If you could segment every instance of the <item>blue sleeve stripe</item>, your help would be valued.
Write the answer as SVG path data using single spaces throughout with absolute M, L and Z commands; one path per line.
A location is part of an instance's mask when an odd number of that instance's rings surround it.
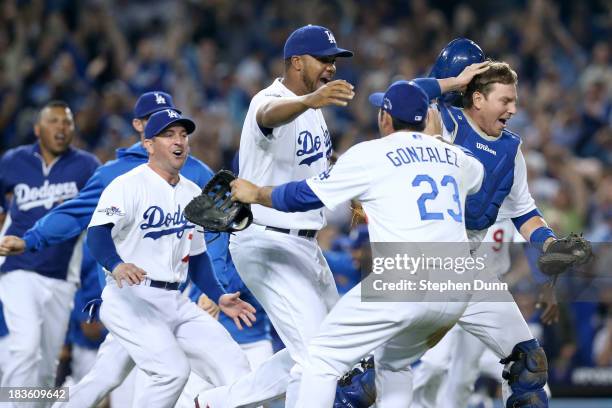
M 536 208 L 531 211 L 525 214 L 518 217 L 512 218 L 512 222 L 513 222 L 516 228 L 516 229 L 520 231 L 521 226 L 527 221 L 533 217 L 536 216 L 542 217 L 542 215 L 540 211 Z
M 534 230 L 529 237 L 530 243 L 542 250 L 544 242 L 549 238 L 556 238 L 556 236 L 552 230 L 548 227 L 543 227 L 543 226 Z
M 212 262 L 208 253 L 204 251 L 204 253 L 189 257 L 189 275 L 195 285 L 211 299 L 217 303 L 219 302 L 219 298 L 226 293 L 219 281 L 215 273 Z
M 281 185 L 273 189 L 272 194 L 272 200 L 273 208 L 285 212 L 302 212 L 320 208 L 324 206 L 324 205 L 304 180 L 296 182 L 292 182 Z
M 439 98 L 441 95 L 441 89 L 439 85 L 438 80 L 434 78 L 418 78 L 413 80 L 428 94 L 430 100 Z
M 98 263 L 110 272 L 119 264 L 124 262 L 118 254 L 111 234 L 113 224 L 107 224 L 91 227 L 89 227 L 87 235 L 87 243 L 91 253 Z

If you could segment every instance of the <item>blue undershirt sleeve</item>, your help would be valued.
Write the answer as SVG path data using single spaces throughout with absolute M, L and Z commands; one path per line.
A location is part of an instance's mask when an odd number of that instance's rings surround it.
M 427 93 L 430 100 L 437 99 L 442 95 L 440 86 L 437 79 L 433 78 L 417 78 L 413 80 Z
M 218 303 L 220 297 L 226 293 L 215 274 L 212 262 L 207 252 L 194 256 L 190 256 L 189 261 L 189 275 L 195 285 L 212 300 L 216 303 Z
M 111 234 L 112 228 L 114 224 L 106 224 L 88 228 L 87 239 L 87 244 L 92 255 L 97 262 L 110 272 L 112 272 L 117 265 L 124 262 L 118 254 Z
M 272 203 L 274 209 L 285 212 L 303 212 L 315 209 L 322 208 L 324 205 L 308 185 L 304 179 L 303 181 L 291 182 L 275 187 L 272 192 Z
M 536 208 L 525 214 L 518 217 L 512 218 L 512 221 L 516 228 L 516 229 L 520 231 L 521 226 L 532 217 L 537 216 L 542 217 L 542 215 L 540 211 Z

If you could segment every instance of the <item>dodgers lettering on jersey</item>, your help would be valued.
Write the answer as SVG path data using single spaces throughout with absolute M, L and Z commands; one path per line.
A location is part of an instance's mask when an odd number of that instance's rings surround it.
M 113 180 L 103 192 L 89 226 L 113 224 L 112 235 L 118 254 L 125 262 L 134 264 L 146 271 L 148 278 L 169 282 L 185 282 L 187 275 L 189 257 L 203 253 L 206 249 L 203 232 L 195 230 L 195 226 L 187 222 L 184 216 L 184 208 L 191 199 L 200 193 L 200 188 L 194 183 L 181 176 L 178 185 L 172 186 L 150 168 L 146 163 Z
M 42 186 L 37 187 L 29 185 L 25 183 L 20 183 L 15 186 L 13 190 L 14 196 L 17 206 L 20 211 L 27 211 L 36 207 L 42 207 L 49 210 L 55 205 L 76 196 L 78 192 L 78 187 L 75 181 L 60 183 L 50 183 L 49 180 L 45 180 Z
M 411 132 L 397 132 L 380 139 L 359 143 L 343 154 L 331 170 L 306 181 L 313 191 L 326 207 L 333 209 L 339 204 L 355 197 L 361 202 L 369 220 L 368 226 L 371 242 L 467 242 L 463 213 L 466 195 L 479 189 L 483 175 L 483 167 L 476 159 L 467 155 L 459 148 L 423 134 Z
M 330 134 L 320 109 L 309 109 L 291 122 L 273 129 L 261 129 L 258 125 L 256 119 L 257 110 L 264 104 L 279 97 L 292 97 L 296 95 L 285 87 L 277 78 L 269 87 L 259 92 L 252 100 L 241 132 L 239 167 L 239 176 L 259 185 L 278 185 L 293 181 L 302 180 L 320 174 L 328 169 L 328 159 L 333 151 Z M 255 224 L 284 228 L 319 229 L 323 227 L 325 221 L 321 210 L 314 210 L 303 213 L 285 213 L 258 205 L 252 205 Z
M 9 150 L 0 161 L 0 197 L 9 192 L 14 194 L 8 210 L 10 221 L 5 234 L 21 236 L 49 211 L 63 202 L 75 197 L 99 165 L 97 158 L 91 154 L 78 149 L 71 148 L 50 165 L 46 166 L 40 152 L 39 143 Z M 35 254 L 29 252 L 16 256 L 8 257 L 1 267 L 0 271 L 5 272 L 20 269 L 34 271 L 48 277 L 59 279 L 68 279 L 68 267 L 77 238 L 75 236 L 59 245 L 47 248 Z M 78 280 L 77 276 L 71 276 L 69 280 Z
M 182 238 L 186 230 L 194 228 L 194 224 L 189 224 L 179 203 L 177 210 L 172 213 L 165 213 L 161 207 L 157 206 L 152 206 L 145 210 L 143 217 L 145 221 L 140 224 L 140 230 L 158 229 L 144 234 L 144 238 L 152 238 L 154 240 L 166 235 L 175 234 L 177 238 Z
M 485 230 L 495 223 L 497 218 L 515 218 L 535 209 L 535 203 L 528 191 L 524 159 L 520 150 L 520 137 L 507 130 L 503 130 L 501 136 L 496 138 L 485 135 L 478 128 L 461 109 L 439 104 L 439 109 L 442 122 L 443 134 L 446 139 L 471 151 L 484 166 L 486 175 L 481 190 L 468 198 L 466 205 L 466 227 L 471 230 Z
M 324 157 L 328 158 L 331 156 L 332 150 L 331 140 L 328 129 L 324 129 L 321 125 L 321 134 L 313 136 L 312 133 L 306 130 L 299 132 L 297 141 L 299 148 L 295 154 L 299 157 L 304 156 L 306 157 L 300 160 L 299 165 L 305 164 L 309 166 L 313 163 Z M 321 150 L 321 145 L 323 143 L 324 150 Z

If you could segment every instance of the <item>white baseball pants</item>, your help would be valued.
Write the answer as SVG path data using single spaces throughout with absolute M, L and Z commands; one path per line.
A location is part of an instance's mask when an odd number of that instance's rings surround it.
M 455 323 L 467 306 L 466 302 L 407 303 L 403 302 L 361 302 L 361 283 L 342 297 L 332 312 L 323 322 L 319 334 L 312 339 L 309 349 L 309 358 L 305 367 L 297 405 L 301 408 L 331 408 L 334 401 L 337 380 L 361 358 L 375 350 L 376 366 L 376 385 L 378 396 L 376 403 L 378 408 L 395 408 L 401 406 L 410 406 L 412 391 L 412 374 L 409 366 L 438 341 Z
M 109 282 L 102 292 L 103 303 L 100 312 L 100 318 L 109 331 L 114 335 L 140 369 L 144 371 L 149 377 L 145 388 L 134 401 L 134 407 L 146 406 L 152 408 L 173 406 L 177 401 L 191 370 L 210 383 L 217 385 L 227 384 L 250 372 L 248 360 L 238 345 L 220 323 L 204 312 L 177 291 L 170 291 L 142 285 L 117 287 L 115 282 Z
M 315 239 L 300 237 L 270 230 L 266 230 L 264 226 L 252 225 L 251 227 L 232 236 L 229 248 L 236 268 L 243 281 L 262 305 L 296 365 L 290 370 L 286 392 L 286 406 L 292 408 L 295 403 L 301 375 L 301 367 L 307 357 L 307 347 L 310 340 L 318 331 L 320 324 L 339 298 L 332 273 Z M 266 383 L 241 388 L 232 386 L 232 393 L 240 393 L 240 389 L 273 389 L 287 379 L 254 376 Z M 242 402 L 256 403 L 253 395 L 244 394 L 244 399 L 239 394 L 233 397 Z M 289 366 L 284 359 L 278 358 L 283 367 Z
M 2 380 L 2 387 L 14 387 L 35 386 L 54 387 L 59 353 L 64 343 L 76 287 L 74 283 L 46 277 L 31 271 L 17 270 L 0 275 L 0 296 L 3 300 L 6 323 L 10 333 L 8 337 L 9 358 L 4 367 L 5 371 Z M 14 406 L 20 408 L 43 407 L 46 403 L 38 402 L 20 403 Z

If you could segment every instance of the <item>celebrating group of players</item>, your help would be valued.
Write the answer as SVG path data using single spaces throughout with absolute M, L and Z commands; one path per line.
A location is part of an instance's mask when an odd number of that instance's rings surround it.
M 386 91 L 370 95 L 381 138 L 354 145 L 331 167 L 332 140 L 320 108 L 348 105 L 356 93 L 351 83 L 334 79 L 337 58 L 353 56 L 353 52 L 338 47 L 331 30 L 311 24 L 293 31 L 284 45 L 285 74 L 252 98 L 242 131 L 236 170 L 240 178 L 232 183 L 232 200 L 252 204 L 253 225 L 231 236 L 206 234 L 185 218 L 184 208 L 213 175 L 208 166 L 189 155 L 188 136 L 197 128 L 163 91 L 143 93 L 134 107 L 133 125 L 141 140 L 101 167 L 94 156 L 69 146 L 76 127 L 68 105 L 51 101 L 40 112 L 35 125 L 36 143 L 11 150 L 0 159 L 0 202 L 6 210 L 0 256 L 8 256 L 0 268 L 0 292 L 8 334 L 2 337 L 0 359 L 1 387 L 54 386 L 57 356 L 63 343 L 81 271 L 84 295 L 92 313 L 101 300 L 99 319 L 109 331 L 88 371 L 69 391 L 69 400 L 54 406 L 93 407 L 135 372 L 129 404 L 135 407 L 193 406 L 214 408 L 264 405 L 281 398 L 288 407 L 407 407 L 413 402 L 413 363 L 450 331 L 465 333 L 487 346 L 502 361 L 504 401 L 507 407 L 548 407 L 546 357 L 514 302 L 472 297 L 467 293 L 451 302 L 363 302 L 361 283 L 340 298 L 331 272 L 315 239 L 325 223 L 322 207 L 334 208 L 353 199 L 360 201 L 367 216 L 371 243 L 416 242 L 452 243 L 452 256 L 469 257 L 495 222 L 511 222 L 526 240 L 544 249 L 557 239 L 540 214 L 528 190 L 526 170 L 519 137 L 505 128 L 517 108 L 517 75 L 507 63 L 487 60 L 477 44 L 465 39 L 454 40 L 442 51 L 429 78 L 393 82 Z M 375 363 L 351 383 L 337 381 L 361 359 L 373 354 Z M 413 405 L 465 407 L 464 392 L 434 402 L 416 399 Z M 273 355 L 267 318 L 287 347 Z M 96 262 L 82 269 L 90 255 Z

